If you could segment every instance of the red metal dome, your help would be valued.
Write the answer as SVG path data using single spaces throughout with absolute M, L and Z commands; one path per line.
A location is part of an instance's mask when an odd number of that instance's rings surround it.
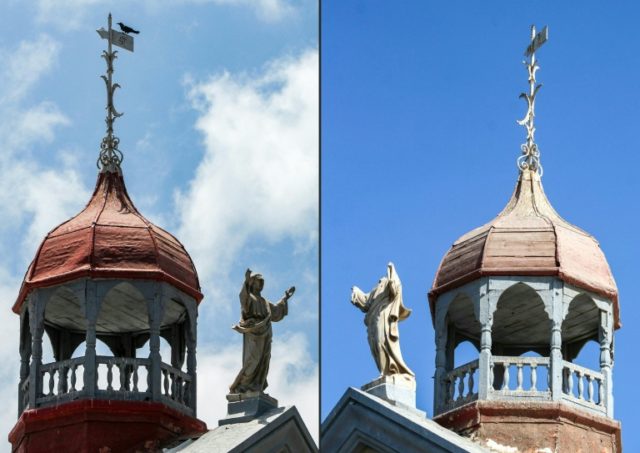
M 436 274 L 432 289 L 429 294 L 432 312 L 438 295 L 483 276 L 556 276 L 566 282 L 591 291 L 613 301 L 616 328 L 620 326 L 617 287 L 604 254 L 595 238 L 562 218 L 555 211 L 544 193 L 539 174 L 530 170 L 523 170 L 520 175 L 514 192 L 508 204 L 497 217 L 485 225 L 475 229 L 459 238 L 445 255 Z
M 14 312 L 19 313 L 26 296 L 32 289 L 60 284 L 83 277 L 96 278 L 119 278 L 160 280 L 169 283 L 193 297 L 199 302 L 203 297 L 195 267 L 184 247 L 174 236 L 153 224 L 140 214 L 129 197 L 120 170 L 99 172 L 94 192 L 86 207 L 77 215 L 49 232 L 43 241 L 24 278 L 18 298 L 13 307 Z

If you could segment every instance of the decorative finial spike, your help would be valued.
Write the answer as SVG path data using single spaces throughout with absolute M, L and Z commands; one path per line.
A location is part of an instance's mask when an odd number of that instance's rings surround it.
M 101 76 L 105 83 L 107 92 L 107 115 L 105 120 L 106 124 L 106 135 L 102 140 L 100 146 L 100 152 L 97 164 L 98 168 L 102 171 L 117 171 L 123 159 L 123 154 L 118 148 L 120 139 L 114 135 L 113 124 L 118 117 L 122 116 L 122 113 L 118 113 L 115 108 L 113 102 L 113 96 L 116 89 L 120 87 L 119 83 L 113 84 L 112 75 L 114 71 L 113 67 L 113 63 L 117 56 L 117 51 L 112 50 L 113 33 L 112 26 L 112 16 L 109 12 L 108 19 L 108 29 L 105 34 L 105 29 L 97 30 L 102 38 L 106 38 L 108 43 L 107 50 L 102 52 L 102 56 L 105 60 L 107 65 L 106 75 Z
M 525 117 L 516 122 L 525 127 L 527 131 L 526 143 L 521 146 L 522 154 L 517 161 L 518 166 L 521 171 L 528 169 L 535 171 L 542 175 L 543 171 L 540 162 L 539 151 L 537 145 L 534 140 L 535 130 L 534 124 L 535 112 L 535 98 L 542 84 L 536 85 L 536 73 L 539 68 L 536 58 L 535 53 L 548 39 L 548 29 L 546 25 L 537 35 L 535 25 L 531 25 L 531 41 L 524 54 L 531 60 L 523 62 L 528 71 L 529 93 L 521 93 L 519 96 L 527 101 L 528 108 Z

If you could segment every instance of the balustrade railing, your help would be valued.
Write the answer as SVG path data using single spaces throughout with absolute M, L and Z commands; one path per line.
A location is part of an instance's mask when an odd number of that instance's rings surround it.
M 556 401 L 560 400 L 601 414 L 608 414 L 606 398 L 607 392 L 605 374 L 565 361 L 561 362 L 562 372 L 552 372 L 550 357 L 533 357 L 491 356 L 487 369 L 488 381 L 483 385 L 489 385 L 485 393 L 480 378 L 479 361 L 475 360 L 452 370 L 445 374 L 440 382 L 442 399 L 438 400 L 437 413 L 441 413 L 458 407 L 478 399 L 480 394 L 485 394 L 487 399 L 492 400 Z M 561 380 L 561 395 L 552 394 L 553 378 Z
M 603 374 L 569 362 L 564 361 L 563 366 L 562 379 L 563 399 L 602 412 L 606 412 L 604 401 L 604 379 Z
M 180 405 L 189 406 L 189 393 L 191 382 L 191 376 L 180 370 L 163 363 L 161 364 L 162 382 L 162 395 L 163 399 Z
M 94 397 L 118 400 L 153 400 L 151 389 L 151 360 L 147 358 L 134 358 L 97 356 L 94 364 L 88 364 L 85 357 L 81 357 L 40 365 L 37 376 L 39 393 L 33 405 L 29 399 L 29 390 L 32 384 L 30 376 L 19 385 L 21 409 L 47 406 L 77 399 Z M 190 385 L 193 378 L 188 374 L 165 363 L 161 363 L 159 380 L 161 387 L 161 401 L 183 412 L 192 412 Z M 93 369 L 95 366 L 95 373 L 91 373 L 96 379 L 95 394 L 89 395 L 84 381 L 86 368 Z
M 550 399 L 551 394 L 550 371 L 550 359 L 546 357 L 526 357 L 492 356 L 490 364 L 489 377 L 489 391 L 494 399 L 528 398 L 533 399 Z
M 143 399 L 147 397 L 149 392 L 149 387 L 147 381 L 147 377 L 149 372 L 150 362 L 149 358 L 132 358 L 118 357 L 96 356 L 97 372 L 97 389 L 99 393 L 106 392 L 110 398 L 119 393 L 126 399 Z
M 447 410 L 457 407 L 477 399 L 478 395 L 477 386 L 477 372 L 479 365 L 479 361 L 475 360 L 456 368 L 445 375 L 444 379 L 445 397 L 444 403 L 446 411 Z
M 78 387 L 79 380 L 82 380 L 82 372 L 84 368 L 84 357 L 79 357 L 57 362 L 41 365 L 39 371 L 39 380 L 41 384 L 40 388 L 42 393 L 36 399 L 36 404 L 41 405 L 53 401 L 58 402 L 73 399 L 78 396 L 82 389 Z

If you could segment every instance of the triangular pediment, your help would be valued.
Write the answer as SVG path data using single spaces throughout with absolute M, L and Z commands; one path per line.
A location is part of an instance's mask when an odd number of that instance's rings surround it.
M 339 453 L 386 453 L 457 452 L 486 453 L 488 450 L 424 417 L 423 413 L 395 406 L 386 401 L 355 388 L 349 388 L 324 422 L 321 429 L 321 445 L 323 450 Z

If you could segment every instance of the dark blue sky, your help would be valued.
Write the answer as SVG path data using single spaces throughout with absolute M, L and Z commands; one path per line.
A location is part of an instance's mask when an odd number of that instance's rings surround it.
M 368 291 L 384 273 L 387 261 L 393 261 L 403 282 L 405 304 L 414 310 L 412 316 L 400 325 L 403 354 L 418 378 L 418 405 L 432 415 L 434 359 L 434 337 L 426 296 L 442 256 L 457 237 L 491 219 L 505 206 L 517 179 L 516 162 L 526 131 L 515 123 L 527 110 L 518 94 L 527 88 L 527 74 L 522 62 L 531 24 L 549 26 L 549 41 L 538 54 L 541 68 L 537 79 L 544 84 L 537 98 L 536 139 L 545 171 L 542 183 L 552 204 L 564 218 L 595 236 L 603 248 L 619 287 L 623 328 L 617 332 L 614 374 L 615 417 L 623 422 L 623 444 L 627 451 L 640 451 L 640 436 L 632 429 L 637 422 L 637 354 L 639 309 L 636 300 L 640 248 L 637 169 L 639 165 L 637 132 L 640 119 L 640 40 L 637 29 L 640 7 L 630 2 L 535 3 L 507 1 L 485 2 L 436 2 L 326 1 L 322 3 L 322 414 L 323 420 L 348 386 L 358 387 L 378 376 L 367 345 L 362 313 L 349 304 L 350 288 L 355 284 Z

